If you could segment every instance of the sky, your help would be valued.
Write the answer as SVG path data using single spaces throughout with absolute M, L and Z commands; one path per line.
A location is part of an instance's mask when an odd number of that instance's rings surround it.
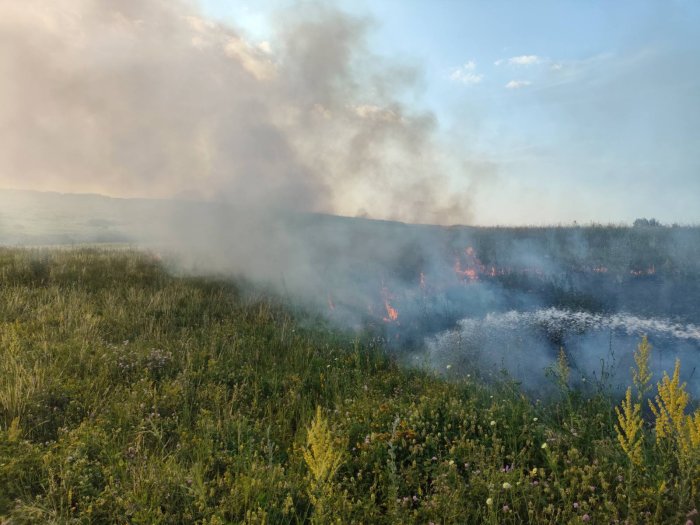
M 664 222 L 700 223 L 700 56 L 700 2 L 689 1 L 467 1 L 356 0 L 336 2 L 342 10 L 372 20 L 367 39 L 372 52 L 417 68 L 421 74 L 420 88 L 410 102 L 435 112 L 442 140 L 452 150 L 463 151 L 492 167 L 488 175 L 469 185 L 474 194 L 474 222 L 484 224 L 510 223 L 631 222 L 636 217 L 655 217 Z M 294 4 L 285 0 L 232 1 L 226 0 L 201 0 L 202 7 L 210 16 L 239 26 L 254 40 L 271 41 L 276 13 Z
M 642 216 L 666 223 L 700 224 L 700 21 L 700 2 L 693 0 L 482 1 L 340 0 L 24 0 L 0 3 L 0 119 L 0 188 L 102 193 L 110 196 L 209 199 L 260 209 L 280 208 L 423 223 L 475 225 L 629 223 Z

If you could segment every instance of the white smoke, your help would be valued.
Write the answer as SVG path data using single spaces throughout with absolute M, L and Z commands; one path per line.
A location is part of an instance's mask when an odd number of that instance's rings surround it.
M 158 197 L 182 196 L 220 200 L 251 211 L 279 208 L 427 222 L 467 222 L 472 218 L 469 194 L 451 190 L 450 173 L 469 180 L 466 159 L 448 160 L 435 138 L 436 122 L 432 113 L 406 106 L 403 95 L 415 89 L 420 73 L 414 68 L 392 63 L 370 52 L 365 41 L 370 22 L 322 4 L 300 4 L 278 16 L 278 30 L 271 42 L 255 43 L 234 27 L 202 17 L 195 4 L 177 0 L 29 0 L 0 2 L 0 110 L 0 187 L 101 193 L 117 196 Z

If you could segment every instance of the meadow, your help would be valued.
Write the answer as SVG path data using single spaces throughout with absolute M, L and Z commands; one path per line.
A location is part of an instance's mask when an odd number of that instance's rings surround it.
M 121 249 L 0 249 L 0 523 L 43 523 L 251 523 L 461 524 L 700 523 L 700 413 L 676 375 L 650 378 L 647 364 L 654 350 L 643 339 L 639 343 L 626 397 L 620 401 L 603 386 L 583 393 L 569 386 L 569 367 L 563 352 L 552 364 L 549 375 L 557 393 L 542 400 L 525 395 L 518 384 L 507 377 L 486 384 L 474 377 L 440 377 L 428 371 L 399 365 L 385 347 L 381 333 L 344 331 L 272 293 L 245 282 L 177 274 L 147 253 Z

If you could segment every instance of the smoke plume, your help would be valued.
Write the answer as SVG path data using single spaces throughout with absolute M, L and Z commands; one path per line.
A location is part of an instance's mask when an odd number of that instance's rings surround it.
M 435 227 L 333 217 L 329 214 L 440 224 L 468 223 L 472 218 L 470 185 L 494 167 L 451 153 L 439 139 L 439 126 L 433 114 L 406 102 L 420 85 L 420 70 L 373 54 L 366 41 L 373 22 L 322 4 L 301 4 L 278 15 L 273 39 L 255 43 L 235 27 L 204 18 L 194 4 L 178 0 L 28 0 L 0 3 L 0 187 L 105 194 L 133 199 L 0 191 L 0 243 L 104 241 L 127 241 L 175 256 L 184 270 L 244 276 L 321 310 L 337 325 L 375 330 L 407 355 L 410 351 L 436 369 L 468 372 L 477 365 L 502 368 L 535 388 L 541 387 L 542 369 L 557 358 L 559 346 L 567 347 L 574 371 L 588 377 L 614 344 L 625 374 L 638 337 L 645 332 L 660 351 L 657 371 L 667 369 L 672 357 L 683 354 L 690 380 L 699 357 L 700 230 L 691 228 L 551 228 L 523 230 Z
M 276 209 L 322 212 L 424 222 L 466 222 L 471 219 L 468 194 L 450 191 L 449 167 L 435 138 L 436 121 L 432 113 L 415 109 L 402 102 L 403 96 L 418 87 L 419 72 L 415 68 L 393 63 L 372 54 L 365 43 L 371 22 L 320 4 L 303 4 L 279 16 L 274 40 L 255 43 L 235 28 L 203 17 L 194 4 L 176 0 L 29 0 L 0 3 L 0 70 L 5 80 L 0 87 L 0 170 L 2 186 L 59 191 L 95 192 L 117 196 L 160 197 L 180 196 L 223 201 L 253 211 Z

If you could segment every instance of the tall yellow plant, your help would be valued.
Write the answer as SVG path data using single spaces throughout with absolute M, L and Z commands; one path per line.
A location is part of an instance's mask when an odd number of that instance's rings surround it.
M 314 480 L 320 483 L 326 483 L 332 479 L 342 463 L 342 453 L 336 450 L 333 441 L 333 436 L 327 421 L 323 415 L 320 406 L 316 410 L 315 418 L 307 432 L 307 448 L 303 453 L 304 459 Z
M 638 466 L 642 464 L 642 454 L 643 434 L 642 432 L 643 420 L 640 414 L 641 408 L 641 404 L 632 402 L 632 389 L 628 386 L 625 399 L 622 404 L 622 409 L 615 407 L 618 420 L 618 424 L 615 428 L 617 435 L 618 441 L 632 464 Z
M 670 378 L 665 372 L 661 382 L 657 384 L 658 392 L 654 403 L 648 402 L 655 417 L 655 426 L 657 443 L 669 440 L 675 444 L 680 464 L 687 464 L 691 459 L 694 453 L 700 450 L 700 409 L 692 415 L 686 415 L 685 410 L 689 402 L 690 397 L 686 390 L 686 383 L 680 383 L 680 361 L 676 360 L 673 376 Z
M 302 453 L 310 474 L 310 486 L 308 492 L 311 501 L 314 506 L 314 522 L 325 523 L 328 510 L 328 502 L 332 493 L 332 481 L 343 461 L 343 452 L 334 445 L 334 437 L 322 412 L 320 406 L 317 406 L 316 413 L 311 425 L 307 431 L 307 447 Z
M 680 383 L 680 361 L 676 360 L 673 375 L 671 379 L 665 371 L 661 382 L 657 384 L 658 393 L 655 399 L 655 403 L 649 401 L 649 405 L 655 417 L 655 426 L 657 442 L 681 433 L 685 422 L 685 416 L 684 412 L 689 400 L 689 394 L 685 391 L 686 383 Z
M 700 409 L 697 409 L 695 413 L 691 416 L 692 415 L 687 416 L 688 437 L 691 445 L 694 449 L 700 449 Z
M 650 383 L 652 375 L 649 365 L 650 358 L 652 347 L 649 343 L 646 335 L 644 335 L 634 354 L 634 360 L 637 368 L 632 369 L 633 381 L 637 391 L 638 397 L 640 401 L 644 398 L 646 394 L 651 388 Z

